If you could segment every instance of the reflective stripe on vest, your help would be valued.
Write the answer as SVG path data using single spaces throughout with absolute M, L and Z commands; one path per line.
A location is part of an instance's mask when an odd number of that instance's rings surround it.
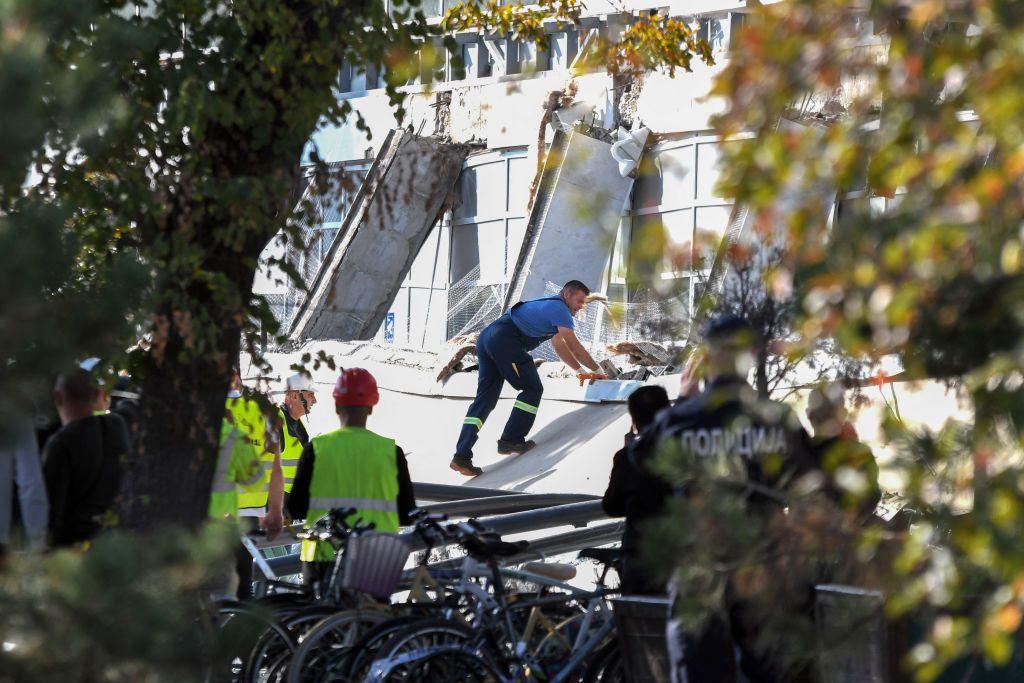
M 210 501 L 208 508 L 208 515 L 213 518 L 221 519 L 225 518 L 236 519 L 239 515 L 239 503 L 238 484 L 251 483 L 258 480 L 262 475 L 255 449 L 226 418 L 222 423 L 218 456 L 211 488 Z
M 232 426 L 226 438 L 222 438 L 218 454 L 218 459 L 211 489 L 212 493 L 223 493 L 235 490 L 235 482 L 229 480 L 228 475 L 231 462 L 231 456 L 235 445 L 240 435 L 239 431 Z
M 377 531 L 395 533 L 399 528 L 397 505 L 398 493 L 398 473 L 395 442 L 365 429 L 347 427 L 314 438 L 311 442 L 315 457 L 309 492 L 310 504 L 307 516 L 307 527 L 334 508 L 343 507 L 354 507 L 357 511 L 347 519 L 348 523 L 373 523 Z M 303 540 L 300 559 L 304 561 L 330 561 L 335 554 L 330 544 Z
M 297 438 L 291 435 L 287 426 L 287 421 L 283 411 L 280 407 L 279 412 L 282 423 L 282 429 L 284 440 L 281 456 L 281 466 L 284 479 L 284 489 L 287 494 L 291 491 L 299 460 L 304 447 L 301 441 Z
M 373 510 L 387 512 L 398 512 L 397 502 L 364 498 L 312 498 L 309 503 L 311 507 L 329 509 L 352 507 L 363 510 Z

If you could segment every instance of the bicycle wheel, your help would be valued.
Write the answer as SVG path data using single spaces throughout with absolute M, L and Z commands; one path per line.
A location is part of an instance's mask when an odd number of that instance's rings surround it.
M 505 679 L 486 658 L 465 648 L 465 646 L 449 645 L 421 651 L 403 666 L 401 671 L 393 670 L 387 673 L 379 673 L 367 679 L 377 682 L 409 680 L 421 683 L 499 683 Z
M 332 664 L 354 646 L 361 636 L 371 628 L 389 619 L 391 615 L 387 612 L 374 610 L 347 610 L 324 618 L 306 632 L 299 646 L 291 656 L 287 669 L 287 683 L 319 683 L 330 680 L 339 680 L 333 670 Z
M 338 680 L 363 681 L 372 663 L 381 649 L 387 647 L 393 638 L 413 624 L 422 621 L 427 617 L 415 615 L 397 617 L 377 625 L 365 633 L 353 647 L 334 660 L 330 665 L 331 672 Z
M 614 638 L 599 650 L 583 675 L 583 683 L 623 683 L 627 680 L 624 662 L 618 640 Z
M 386 673 L 388 681 L 406 680 L 415 681 L 421 680 L 414 676 L 413 665 L 421 654 L 449 646 L 459 646 L 473 641 L 477 634 L 465 624 L 445 619 L 427 619 L 412 625 L 393 636 L 387 646 L 378 651 L 376 660 L 372 663 L 366 680 L 375 679 Z
M 280 639 L 276 637 L 274 631 L 267 629 L 255 645 L 246 664 L 244 675 L 245 683 L 283 683 L 287 674 L 287 667 L 296 649 L 284 647 Z M 337 613 L 337 608 L 314 605 L 277 621 L 290 632 L 297 644 L 301 642 L 309 630 L 325 618 Z
M 213 683 L 240 683 L 249 680 L 249 660 L 257 659 L 256 650 L 262 648 L 272 651 L 294 651 L 298 645 L 288 629 L 279 622 L 272 613 L 240 604 L 220 606 L 214 616 L 216 628 L 212 633 L 213 640 L 212 655 L 207 680 Z

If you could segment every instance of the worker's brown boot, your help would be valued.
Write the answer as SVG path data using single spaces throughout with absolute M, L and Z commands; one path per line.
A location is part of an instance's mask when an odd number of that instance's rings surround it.
M 454 456 L 450 464 L 450 468 L 466 476 L 477 476 L 483 473 L 482 468 L 473 465 L 471 459 L 458 456 Z
M 532 440 L 528 440 L 521 442 L 516 442 L 501 440 L 499 439 L 497 443 L 497 452 L 504 455 L 513 454 L 521 454 L 531 449 L 537 444 Z

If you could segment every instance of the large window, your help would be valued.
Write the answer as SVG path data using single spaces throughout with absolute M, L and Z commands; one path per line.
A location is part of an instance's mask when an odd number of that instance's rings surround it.
M 478 265 L 480 270 L 477 284 L 485 285 L 507 283 L 518 258 L 526 227 L 526 205 L 531 170 L 523 148 L 514 150 L 488 153 L 470 158 L 459 179 L 458 186 L 459 201 L 454 210 L 452 234 L 451 269 L 450 278 L 452 282 L 460 280 Z
M 663 291 L 678 291 L 688 298 L 692 296 L 693 277 L 708 268 L 727 227 L 732 204 L 715 191 L 720 174 L 720 152 L 722 143 L 712 136 L 696 135 L 661 143 L 645 154 L 633 192 L 632 209 L 626 219 L 630 225 L 619 232 L 629 231 L 629 281 L 638 285 L 652 281 L 660 284 Z
M 497 315 L 519 256 L 526 230 L 528 193 L 533 169 L 524 147 L 481 154 L 469 158 L 458 181 L 458 203 L 454 209 L 451 232 L 447 333 L 448 338 L 476 329 Z

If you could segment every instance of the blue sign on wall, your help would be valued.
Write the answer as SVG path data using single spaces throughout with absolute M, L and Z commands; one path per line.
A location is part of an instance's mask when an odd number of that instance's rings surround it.
M 384 339 L 386 343 L 394 343 L 395 331 L 395 312 L 388 312 L 386 316 L 384 330 Z

